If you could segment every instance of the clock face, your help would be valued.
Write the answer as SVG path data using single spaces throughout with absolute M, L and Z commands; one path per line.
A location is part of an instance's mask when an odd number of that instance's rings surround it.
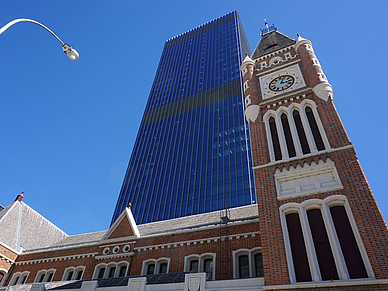
M 259 77 L 260 86 L 263 100 L 277 96 L 306 86 L 301 72 L 297 63 L 295 65 L 282 69 L 276 71 Z
M 274 78 L 269 84 L 269 86 L 268 86 L 271 91 L 277 92 L 285 90 L 291 87 L 295 82 L 295 80 L 293 76 L 289 75 L 284 75 Z

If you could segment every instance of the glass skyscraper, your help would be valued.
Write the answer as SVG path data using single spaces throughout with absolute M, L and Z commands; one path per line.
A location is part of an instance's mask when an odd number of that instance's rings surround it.
M 246 54 L 250 55 L 251 51 L 237 12 L 235 11 L 166 41 L 134 147 L 112 219 L 112 224 L 130 202 L 135 220 L 139 224 L 191 215 L 256 203 L 252 168 L 249 130 L 244 115 L 242 80 L 240 66 Z

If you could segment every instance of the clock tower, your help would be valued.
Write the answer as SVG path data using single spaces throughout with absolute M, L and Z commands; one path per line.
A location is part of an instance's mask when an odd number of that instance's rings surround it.
M 333 89 L 323 71 L 310 41 L 299 36 L 293 39 L 281 33 L 272 25 L 261 32 L 261 38 L 252 55 L 246 57 L 241 67 L 242 71 L 245 97 L 245 115 L 250 125 L 255 180 L 259 217 L 260 234 L 263 258 L 265 285 L 282 289 L 281 285 L 293 285 L 342 288 L 356 282 L 360 285 L 388 284 L 388 236 L 387 227 L 357 158 L 354 146 L 349 139 L 333 103 Z

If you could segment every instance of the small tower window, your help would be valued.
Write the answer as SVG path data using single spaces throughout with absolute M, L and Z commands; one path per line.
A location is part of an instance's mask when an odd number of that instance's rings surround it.
M 306 135 L 303 126 L 299 112 L 300 111 L 294 110 L 293 113 L 293 117 L 294 121 L 297 131 L 299 140 L 302 150 L 303 154 L 308 154 L 311 152 L 309 147 Z
M 316 121 L 312 110 L 310 107 L 306 107 L 305 111 L 311 130 L 316 146 L 318 151 L 325 150 L 325 148 L 324 143 L 322 138 Z
M 274 117 L 272 117 L 269 119 L 269 123 L 270 129 L 272 142 L 275 158 L 276 161 L 282 159 L 282 154 L 281 150 L 280 145 L 278 134 Z
M 287 148 L 289 157 L 295 157 L 296 155 L 296 153 L 294 145 L 290 128 L 287 115 L 283 113 L 281 116 L 281 119 L 284 133 L 286 141 Z

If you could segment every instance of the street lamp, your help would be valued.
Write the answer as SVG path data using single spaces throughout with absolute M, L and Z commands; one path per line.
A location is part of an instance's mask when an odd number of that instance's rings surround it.
M 54 33 L 47 27 L 40 23 L 36 21 L 30 19 L 20 18 L 21 19 L 16 19 L 8 23 L 1 28 L 0 29 L 0 34 L 1 34 L 11 26 L 17 23 L 22 22 L 30 22 L 38 25 L 42 27 L 52 34 L 62 45 L 62 48 L 64 52 L 72 61 L 78 60 L 79 56 L 78 52 L 69 45 L 62 42 L 62 40 Z

